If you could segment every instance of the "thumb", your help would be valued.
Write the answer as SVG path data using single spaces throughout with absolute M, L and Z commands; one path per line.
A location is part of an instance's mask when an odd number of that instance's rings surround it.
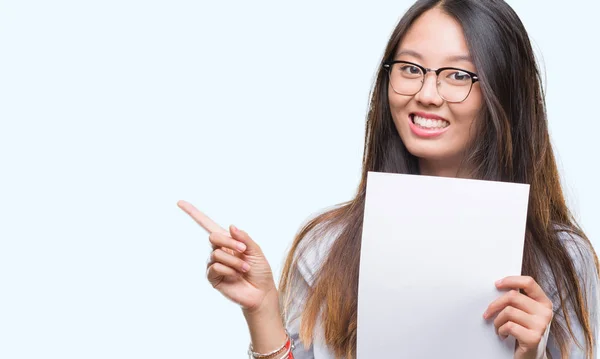
M 232 238 L 245 244 L 247 248 L 244 252 L 244 254 L 249 255 L 262 255 L 262 251 L 260 247 L 246 232 L 239 229 L 235 225 L 230 225 L 230 233 Z

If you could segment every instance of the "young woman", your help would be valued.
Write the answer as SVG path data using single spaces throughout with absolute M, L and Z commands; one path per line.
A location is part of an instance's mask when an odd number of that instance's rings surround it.
M 226 297 L 241 305 L 250 330 L 252 344 L 250 355 L 256 358 L 288 358 L 305 359 L 354 358 L 356 347 L 358 274 L 367 171 L 447 176 L 531 184 L 522 275 L 503 278 L 497 288 L 510 290 L 491 303 L 482 316 L 493 321 L 499 336 L 516 338 L 515 358 L 594 358 L 596 353 L 598 261 L 592 246 L 566 207 L 549 138 L 544 97 L 538 70 L 526 30 L 514 11 L 503 0 L 418 0 L 401 19 L 389 40 L 372 93 L 366 126 L 362 179 L 355 198 L 316 217 L 305 225 L 295 239 L 285 265 L 279 289 L 275 285 L 270 267 L 259 247 L 246 233 L 234 227 L 224 230 L 188 203 L 181 201 L 179 205 L 211 233 L 209 239 L 214 249 L 209 259 L 207 275 L 210 283 Z

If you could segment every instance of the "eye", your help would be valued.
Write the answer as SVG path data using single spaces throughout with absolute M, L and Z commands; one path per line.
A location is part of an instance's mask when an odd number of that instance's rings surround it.
M 445 77 L 449 80 L 453 82 L 466 82 L 471 80 L 471 76 L 467 73 L 463 71 L 457 70 L 453 70 Z
M 400 70 L 405 73 L 410 74 L 416 75 L 421 73 L 421 71 L 418 67 L 411 65 L 403 65 Z
M 399 70 L 402 76 L 408 78 L 417 78 L 421 77 L 422 73 L 422 71 L 418 66 L 407 64 L 398 64 L 399 66 Z

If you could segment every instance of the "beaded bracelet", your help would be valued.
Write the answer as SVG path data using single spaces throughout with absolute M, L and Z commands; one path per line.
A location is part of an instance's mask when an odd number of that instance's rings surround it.
M 252 344 L 249 345 L 248 354 L 250 359 L 276 359 L 274 358 L 283 359 L 293 359 L 293 355 L 292 351 L 295 347 L 294 341 L 289 334 L 287 330 L 285 330 L 286 335 L 287 339 L 283 346 L 269 353 L 263 354 L 254 352 L 253 349 Z
M 293 355 L 291 351 L 291 347 L 288 347 L 285 353 L 278 359 L 293 359 Z

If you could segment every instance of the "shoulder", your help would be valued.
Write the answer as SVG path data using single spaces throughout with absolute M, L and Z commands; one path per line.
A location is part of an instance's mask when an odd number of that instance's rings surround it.
M 331 229 L 327 230 L 321 230 L 317 229 L 309 232 L 302 240 L 300 245 L 298 246 L 296 254 L 297 258 L 297 266 L 298 270 L 307 283 L 312 286 L 320 269 L 327 258 L 334 243 L 338 235 L 337 231 Z
M 589 241 L 583 238 L 571 230 L 559 228 L 557 231 L 559 239 L 567 251 L 573 264 L 574 268 L 581 279 L 590 279 L 597 276 L 596 261 L 596 256 L 593 248 Z
M 327 259 L 331 249 L 340 233 L 340 226 L 335 226 L 327 222 L 320 222 L 304 235 L 296 249 L 294 255 L 294 264 L 298 271 L 309 286 L 312 286 L 323 264 Z M 305 224 L 300 228 L 304 228 Z

